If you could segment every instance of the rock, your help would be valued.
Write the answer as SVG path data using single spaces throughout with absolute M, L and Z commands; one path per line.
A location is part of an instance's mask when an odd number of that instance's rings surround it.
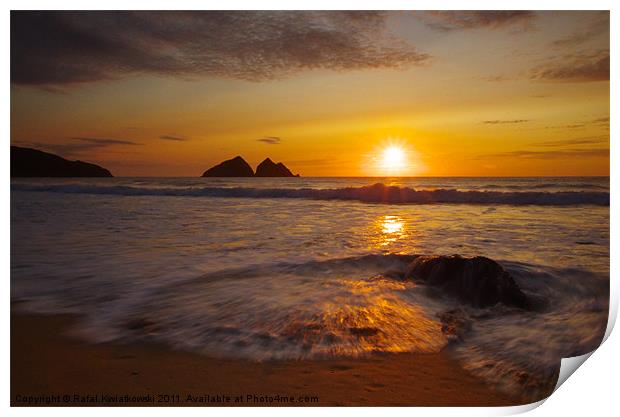
M 239 155 L 234 158 L 223 162 L 205 171 L 202 175 L 202 177 L 251 177 L 255 175 L 250 165 Z
M 295 175 L 282 163 L 275 163 L 269 158 L 267 158 L 257 166 L 256 172 L 255 176 L 260 177 L 294 177 Z
M 441 312 L 438 316 L 442 324 L 442 332 L 447 336 L 449 341 L 463 341 L 465 334 L 471 330 L 472 326 L 472 321 L 465 311 L 459 309 Z
M 474 307 L 481 308 L 492 306 L 499 303 L 520 308 L 529 309 L 529 300 L 506 270 L 496 262 L 488 258 L 479 256 L 471 258 L 465 258 L 458 255 L 452 256 L 421 256 L 415 259 L 409 266 L 405 276 L 409 279 L 434 287 L 442 292 Z
M 112 177 L 113 175 L 107 170 L 97 165 L 80 161 L 70 161 L 59 156 L 49 153 L 30 148 L 11 146 L 11 177 Z

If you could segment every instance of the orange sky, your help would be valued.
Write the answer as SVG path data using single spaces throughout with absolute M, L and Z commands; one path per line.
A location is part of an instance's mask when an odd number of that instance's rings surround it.
M 147 23 L 126 34 L 113 31 L 114 38 L 94 39 L 88 25 L 73 16 L 18 16 L 12 12 L 11 143 L 35 147 L 75 159 L 98 163 L 119 176 L 196 176 L 220 161 L 241 155 L 253 166 L 268 156 L 304 176 L 364 176 L 387 175 L 460 176 L 609 175 L 609 16 L 600 12 L 540 12 L 511 15 L 459 12 L 444 14 L 407 12 L 376 15 L 325 17 L 318 14 L 292 18 L 286 15 L 206 16 L 104 16 L 86 16 L 100 24 L 114 25 L 134 18 Z M 43 37 L 51 27 L 57 33 L 82 33 L 77 40 L 59 35 L 42 50 L 19 31 L 21 25 L 32 27 L 34 18 Z M 406 152 L 407 165 L 389 173 L 379 161 L 385 146 L 398 146 Z M 175 44 L 182 35 L 194 38 L 205 30 L 213 39 Z M 214 46 L 219 38 L 231 45 Z M 158 55 L 142 56 L 154 50 Z

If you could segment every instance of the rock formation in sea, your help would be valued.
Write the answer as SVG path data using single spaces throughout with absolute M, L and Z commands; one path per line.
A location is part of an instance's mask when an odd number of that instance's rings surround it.
M 299 177 L 299 175 L 294 175 L 284 164 L 280 162 L 276 164 L 269 158 L 267 158 L 257 166 L 256 174 L 252 169 L 250 165 L 239 155 L 234 158 L 223 162 L 205 171 L 202 175 L 202 177 L 285 177 Z
M 250 165 L 240 156 L 235 156 L 237 157 L 225 161 L 205 171 L 202 175 L 202 177 L 251 177 L 255 175 Z
M 257 166 L 255 176 L 260 177 L 293 177 L 295 176 L 284 164 L 280 162 L 276 164 L 268 157 Z
M 499 303 L 520 308 L 530 309 L 530 302 L 507 271 L 496 262 L 488 258 L 479 256 L 470 258 L 466 258 L 459 255 L 451 256 L 421 256 L 415 259 L 408 267 L 405 277 L 438 289 L 442 292 L 474 307 L 481 308 L 492 306 Z
M 110 177 L 114 176 L 108 170 L 97 165 L 77 160 L 73 161 L 68 160 L 53 154 L 34 149 L 15 146 L 11 146 L 11 177 Z

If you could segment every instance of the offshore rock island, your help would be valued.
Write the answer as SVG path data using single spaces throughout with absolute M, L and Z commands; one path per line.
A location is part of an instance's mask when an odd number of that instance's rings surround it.
M 299 174 L 295 175 L 281 162 L 275 163 L 268 157 L 257 166 L 256 172 L 254 172 L 250 165 L 240 156 L 236 157 L 225 161 L 206 170 L 201 177 L 292 177 L 299 176 Z

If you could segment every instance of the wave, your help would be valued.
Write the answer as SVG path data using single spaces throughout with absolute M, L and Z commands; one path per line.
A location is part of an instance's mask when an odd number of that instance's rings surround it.
M 449 351 L 466 370 L 492 383 L 501 389 L 534 401 L 550 393 L 556 382 L 561 358 L 590 352 L 600 344 L 607 320 L 609 279 L 578 267 L 559 268 L 499 260 L 527 296 L 547 299 L 544 308 L 528 311 L 500 304 L 484 308 L 475 308 L 426 285 L 406 278 L 408 267 L 420 254 L 364 254 L 357 256 L 299 262 L 261 263 L 213 271 L 201 275 L 163 281 L 146 288 L 135 288 L 123 279 L 120 288 L 81 278 L 72 284 L 51 282 L 48 276 L 34 285 L 25 285 L 24 280 L 12 282 L 13 301 L 26 301 L 19 306 L 39 312 L 69 312 L 86 314 L 72 333 L 95 342 L 152 342 L 214 357 L 256 360 L 289 360 L 357 357 L 398 352 L 425 353 Z
M 417 190 L 409 187 L 387 186 L 381 183 L 367 186 L 326 189 L 302 188 L 293 189 L 289 188 L 211 187 L 148 187 L 59 184 L 48 185 L 22 184 L 12 184 L 11 189 L 17 191 L 30 191 L 85 194 L 95 194 L 129 196 L 178 196 L 201 197 L 250 198 L 277 198 L 356 201 L 368 203 L 407 204 L 495 204 L 518 205 L 586 205 L 609 206 L 610 197 L 608 192 L 594 191 L 562 191 L 554 192 L 532 191 L 513 192 L 499 191 L 462 191 L 450 189 Z
M 498 189 L 513 190 L 538 190 L 549 189 L 553 190 L 562 189 L 570 190 L 587 189 L 609 191 L 609 185 L 604 185 L 588 183 L 575 183 L 571 182 L 567 183 L 550 183 L 533 184 L 529 183 L 523 184 L 485 184 L 477 186 L 470 186 L 471 189 L 488 190 Z

